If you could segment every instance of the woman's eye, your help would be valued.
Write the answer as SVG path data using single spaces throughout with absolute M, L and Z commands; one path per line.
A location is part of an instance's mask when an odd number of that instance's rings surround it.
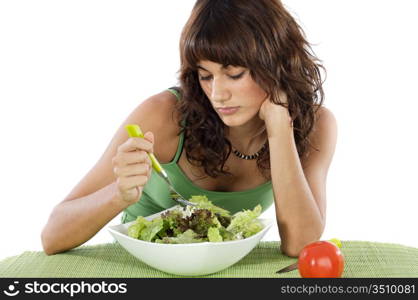
M 229 76 L 234 80 L 236 80 L 242 77 L 245 72 L 246 71 L 240 73 L 240 74 L 232 76 Z
M 202 81 L 209 80 L 211 77 L 211 75 L 207 75 L 209 76 L 200 76 L 200 80 L 204 80 Z
M 228 75 L 231 79 L 236 80 L 240 79 L 243 75 L 246 72 L 244 71 L 239 74 L 237 75 Z M 209 76 L 199 76 L 199 79 L 203 81 L 206 81 L 211 79 L 212 77 L 212 75 L 207 75 Z

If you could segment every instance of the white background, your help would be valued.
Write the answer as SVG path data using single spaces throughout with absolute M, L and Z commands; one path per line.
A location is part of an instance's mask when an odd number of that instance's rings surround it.
M 181 31 L 195 1 L 15 1 L 0 1 L 0 192 L 0 259 L 29 250 L 41 250 L 40 234 L 54 205 L 63 199 L 100 157 L 119 125 L 142 100 L 177 83 L 176 76 L 179 66 L 178 43 Z M 361 240 L 396 243 L 418 247 L 417 189 L 417 146 L 415 142 L 417 125 L 417 34 L 416 1 L 387 1 L 367 0 L 334 1 L 286 0 L 285 4 L 306 31 L 307 37 L 328 70 L 325 105 L 334 112 L 338 122 L 338 142 L 327 185 L 327 224 L 322 239 Z M 88 244 L 110 242 L 112 236 L 103 228 Z M 272 228 L 264 240 L 279 240 L 277 228 Z M 273 206 L 263 217 L 274 218 Z M 119 224 L 119 215 L 110 224 Z

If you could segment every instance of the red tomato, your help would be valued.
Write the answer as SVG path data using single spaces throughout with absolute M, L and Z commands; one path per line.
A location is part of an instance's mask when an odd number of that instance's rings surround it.
M 298 269 L 301 277 L 308 278 L 332 278 L 341 277 L 344 269 L 344 257 L 339 248 L 331 242 L 325 241 L 317 241 L 305 246 L 300 253 L 298 261 Z

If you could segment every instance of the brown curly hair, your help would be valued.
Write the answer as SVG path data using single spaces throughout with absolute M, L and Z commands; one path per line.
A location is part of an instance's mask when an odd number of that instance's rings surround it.
M 224 136 L 225 125 L 214 110 L 200 85 L 197 69 L 198 61 L 207 60 L 224 65 L 240 66 L 249 69 L 251 77 L 267 94 L 273 103 L 287 107 L 293 122 L 294 136 L 299 158 L 306 156 L 310 145 L 309 136 L 316 120 L 316 112 L 322 104 L 324 97 L 320 69 L 326 71 L 305 38 L 305 33 L 279 0 L 199 0 L 195 3 L 190 17 L 183 29 L 180 41 L 181 66 L 179 72 L 179 81 L 182 98 L 176 105 L 176 109 L 181 117 L 179 124 L 185 134 L 185 146 L 187 160 L 192 164 L 203 168 L 206 174 L 214 178 L 220 175 L 231 175 L 224 166 L 232 150 L 231 142 Z M 268 147 L 257 159 L 257 166 L 265 178 L 271 179 Z M 288 100 L 287 104 L 281 102 L 279 98 L 280 89 L 286 93 Z M 184 120 L 186 125 L 182 126 Z

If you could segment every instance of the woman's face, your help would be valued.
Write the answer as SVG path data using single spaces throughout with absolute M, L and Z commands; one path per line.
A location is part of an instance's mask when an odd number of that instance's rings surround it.
M 243 67 L 230 66 L 224 67 L 223 65 L 207 60 L 203 60 L 198 63 L 198 73 L 200 85 L 211 103 L 215 111 L 227 126 L 240 126 L 250 121 L 254 121 L 259 122 L 260 120 L 258 116 L 259 110 L 267 95 L 263 89 L 251 78 L 249 70 Z M 233 108 L 224 110 L 221 108 Z

